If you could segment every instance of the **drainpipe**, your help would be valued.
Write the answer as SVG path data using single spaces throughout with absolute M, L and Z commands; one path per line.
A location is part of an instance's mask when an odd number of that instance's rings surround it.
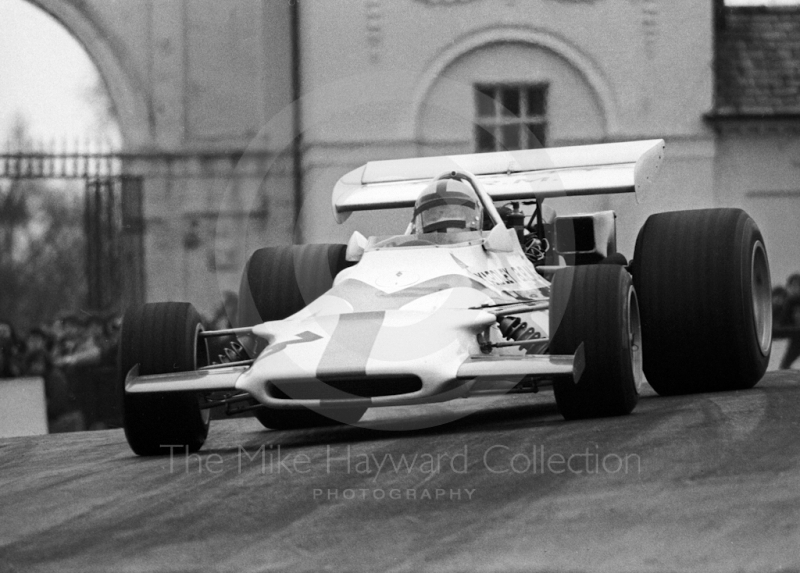
M 303 198 L 303 189 L 302 146 L 303 142 L 302 131 L 301 102 L 300 102 L 302 82 L 301 71 L 300 20 L 299 0 L 290 0 L 291 38 L 292 89 L 293 107 L 293 202 L 295 226 L 293 244 L 302 243 L 303 234 L 299 219 Z

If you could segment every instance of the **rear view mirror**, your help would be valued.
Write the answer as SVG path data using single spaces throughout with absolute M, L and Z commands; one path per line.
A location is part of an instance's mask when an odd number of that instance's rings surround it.
M 355 231 L 350 238 L 347 245 L 345 257 L 347 261 L 354 262 L 360 261 L 362 257 L 368 242 L 367 238 L 359 232 Z
M 515 244 L 507 227 L 501 222 L 493 227 L 485 241 L 484 246 L 487 251 L 502 252 L 513 252 Z

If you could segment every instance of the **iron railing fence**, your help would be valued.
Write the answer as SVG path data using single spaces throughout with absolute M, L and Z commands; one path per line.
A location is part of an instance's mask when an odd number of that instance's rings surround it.
M 106 145 L 89 142 L 72 144 L 56 143 L 15 145 L 9 144 L 0 153 L 0 185 L 9 180 L 83 180 L 84 231 L 86 240 L 86 274 L 88 295 L 87 306 L 96 309 L 121 308 L 144 301 L 144 287 L 145 281 L 143 200 L 148 180 L 164 180 L 193 179 L 263 180 L 268 170 L 283 176 L 292 176 L 286 161 L 272 161 L 282 156 L 254 148 L 226 150 L 165 152 L 155 151 L 117 151 Z

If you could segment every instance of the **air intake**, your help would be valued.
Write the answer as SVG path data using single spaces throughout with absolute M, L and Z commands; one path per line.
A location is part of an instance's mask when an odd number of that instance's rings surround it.
M 421 390 L 422 382 L 418 376 L 395 376 L 333 379 L 323 381 L 319 380 L 289 381 L 269 384 L 268 391 L 270 395 L 278 399 L 291 400 L 320 399 L 327 400 L 345 399 L 354 397 L 367 397 L 367 398 L 410 394 Z

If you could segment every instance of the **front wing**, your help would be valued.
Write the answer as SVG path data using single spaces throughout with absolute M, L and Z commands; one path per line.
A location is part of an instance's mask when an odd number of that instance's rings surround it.
M 473 382 L 477 380 L 486 381 L 508 379 L 516 380 L 526 376 L 539 377 L 572 376 L 576 383 L 580 378 L 584 364 L 582 346 L 575 355 L 483 356 L 470 357 L 459 366 L 455 383 L 467 392 L 458 392 L 451 397 L 463 397 L 467 395 Z M 132 394 L 171 392 L 193 392 L 242 391 L 236 382 L 248 370 L 248 366 L 212 367 L 194 371 L 140 376 L 137 364 L 126 374 L 125 391 Z M 398 405 L 439 401 L 445 396 L 426 396 L 422 399 L 408 400 L 401 395 L 389 400 L 385 397 L 375 398 L 353 398 L 340 401 L 344 406 L 355 402 L 368 407 Z M 289 407 L 335 407 L 337 400 L 302 399 L 278 406 Z

